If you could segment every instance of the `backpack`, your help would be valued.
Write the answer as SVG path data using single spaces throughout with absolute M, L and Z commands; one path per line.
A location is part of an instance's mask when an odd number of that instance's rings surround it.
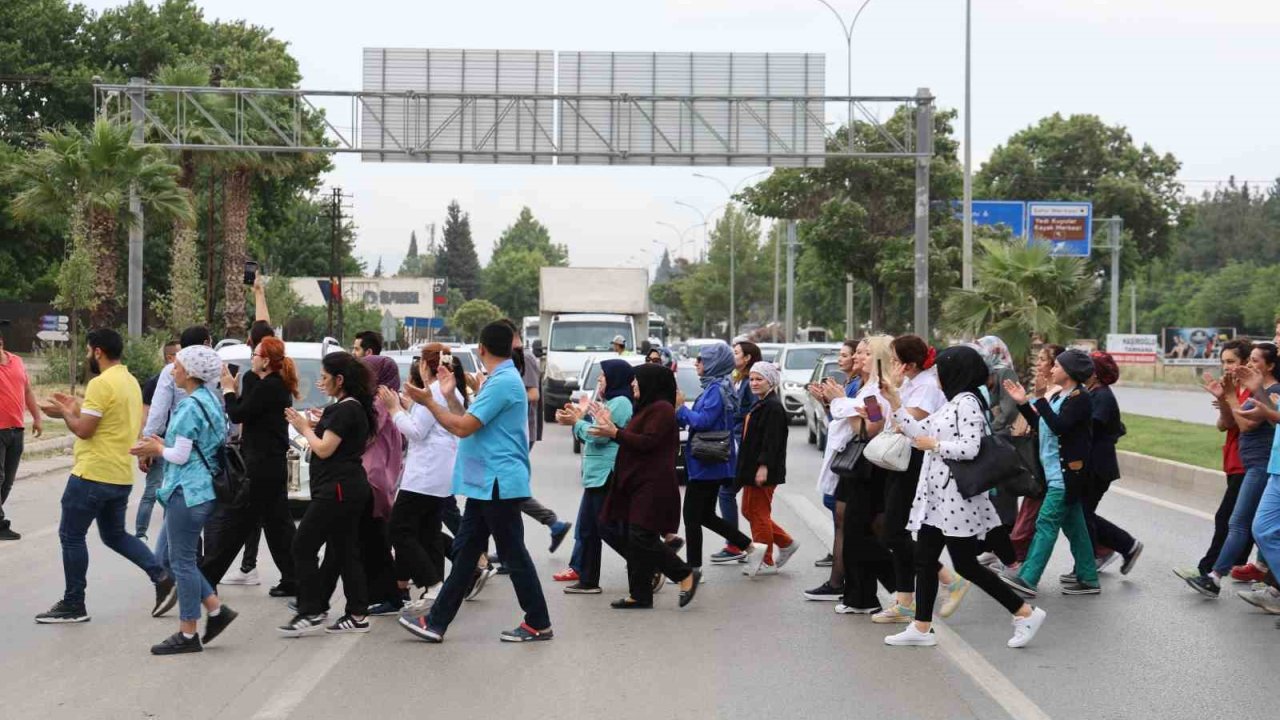
M 193 447 L 201 462 L 210 473 L 216 499 L 219 503 L 237 507 L 242 506 L 247 500 L 248 485 L 246 464 L 238 446 L 225 442 L 220 443 L 215 453 L 216 468 L 209 461 L 200 449 L 198 443 L 193 442 Z M 195 405 L 212 428 L 212 420 L 202 404 L 197 400 Z

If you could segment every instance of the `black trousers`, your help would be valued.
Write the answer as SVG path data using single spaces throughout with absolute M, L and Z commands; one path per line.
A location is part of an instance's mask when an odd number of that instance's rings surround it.
M 368 608 L 366 579 L 357 542 L 357 531 L 371 498 L 370 488 L 364 483 L 346 483 L 343 501 L 312 499 L 294 535 L 293 554 L 298 586 L 298 613 L 308 615 L 317 615 L 327 611 L 335 584 L 327 582 L 326 577 L 341 577 L 346 598 L 346 613 L 363 616 Z M 326 548 L 322 567 L 318 562 L 318 554 L 322 546 Z
M 948 551 L 955 571 L 981 589 L 1003 606 L 1012 614 L 1022 607 L 1024 601 L 1007 585 L 989 570 L 977 562 L 978 539 L 974 537 L 946 537 L 939 528 L 924 524 L 917 533 L 916 557 L 917 575 L 917 595 L 915 619 L 920 622 L 931 622 L 938 591 L 937 564 L 944 548 Z
M 443 510 L 446 499 L 402 490 L 398 494 L 392 510 L 390 525 L 391 540 L 395 551 L 396 580 L 411 580 L 420 588 L 428 588 L 443 580 L 445 555 L 442 532 Z
M 696 481 L 690 480 L 686 486 L 683 508 L 683 517 L 686 533 L 686 557 L 690 566 L 701 567 L 703 538 L 702 531 L 704 527 L 721 536 L 730 544 L 744 549 L 750 547 L 752 541 L 749 537 L 720 517 L 716 513 L 721 482 L 705 480 Z
M 1229 531 L 1228 525 L 1235 506 L 1245 473 L 1227 475 L 1227 487 L 1219 506 L 1215 514 L 1214 531 L 1208 550 L 1197 566 L 1202 574 L 1208 574 L 1212 569 L 1224 544 Z M 1241 555 L 1231 561 L 1233 565 L 1241 565 L 1247 562 L 1253 548 L 1251 536 Z
M 399 604 L 404 595 L 396 583 L 396 567 L 393 560 L 390 530 L 388 520 L 372 516 L 372 503 L 370 500 L 359 518 L 356 530 L 356 548 L 365 577 L 365 593 L 370 604 L 389 602 Z M 336 566 L 327 566 L 322 570 L 327 598 L 335 591 L 340 573 Z
M 577 519 L 579 540 L 582 548 L 581 564 L 582 568 L 580 583 L 587 587 L 598 587 L 602 561 L 603 528 L 600 517 L 608 491 L 607 486 L 584 489 Z
M 988 531 L 986 536 L 979 544 L 979 550 L 994 553 L 1003 565 L 1007 566 L 1016 563 L 1016 553 L 1011 538 L 1012 527 L 1008 525 L 1002 525 Z
M 885 472 L 877 468 L 860 477 L 847 479 L 847 494 L 843 532 L 843 560 L 845 567 L 845 581 L 843 603 L 850 607 L 864 609 L 881 607 L 877 592 L 877 582 L 891 592 L 895 591 L 896 579 L 892 555 L 885 546 L 876 530 L 878 524 L 882 523 L 885 495 Z
M 923 461 L 923 452 L 913 448 L 909 468 L 902 472 L 889 472 L 886 479 L 883 526 L 883 542 L 891 553 L 894 572 L 894 591 L 905 593 L 914 592 L 915 584 L 914 541 L 906 528 L 915 494 Z
M 1111 481 L 1090 477 L 1086 485 L 1081 499 L 1087 528 L 1096 553 L 1099 547 L 1109 548 L 1126 556 L 1132 552 L 1136 541 L 1129 533 L 1097 514 L 1096 510 L 1102 498 L 1110 487 Z
M 220 504 L 204 528 L 205 552 L 200 568 L 210 584 L 216 587 L 231 566 L 250 537 L 261 527 L 266 537 L 272 559 L 281 573 L 281 583 L 287 587 L 295 585 L 295 566 L 292 550 L 296 530 L 288 508 L 285 471 L 282 464 L 278 473 L 274 467 L 260 474 L 250 476 L 247 504 L 237 507 Z M 245 567 L 249 567 L 249 555 L 246 549 Z
M 655 573 L 660 572 L 666 577 L 678 583 L 683 581 L 692 573 L 692 568 L 667 546 L 660 534 L 634 525 L 613 524 L 603 527 L 603 540 L 626 559 L 627 565 L 629 597 L 639 603 L 648 605 L 653 603 L 653 580 Z

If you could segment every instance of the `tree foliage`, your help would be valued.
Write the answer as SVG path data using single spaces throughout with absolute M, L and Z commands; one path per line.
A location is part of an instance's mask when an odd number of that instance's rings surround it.
M 539 306 L 540 268 L 550 266 L 565 266 L 569 264 L 567 247 L 552 243 L 548 229 L 535 219 L 529 207 L 523 207 L 515 223 L 505 229 L 496 243 L 489 263 L 482 274 L 486 298 L 498 305 L 509 317 L 518 318 L 537 314 Z
M 452 313 L 448 320 L 449 327 L 468 341 L 473 341 L 478 338 L 483 327 L 504 317 L 500 308 L 487 300 L 481 299 L 473 299 L 465 302 Z
M 444 241 L 442 250 L 436 261 L 436 275 L 447 279 L 450 287 L 458 289 L 466 299 L 476 298 L 480 294 L 481 282 L 481 268 L 471 235 L 469 215 L 462 212 L 459 203 L 455 200 L 448 205 L 444 233 Z

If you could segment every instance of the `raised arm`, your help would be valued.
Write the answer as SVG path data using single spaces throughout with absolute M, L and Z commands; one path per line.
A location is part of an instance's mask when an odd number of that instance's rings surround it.
M 724 418 L 725 406 L 719 386 L 708 386 L 695 402 L 692 409 L 681 404 L 677 410 L 676 417 L 679 424 L 687 427 L 693 432 L 719 429 Z

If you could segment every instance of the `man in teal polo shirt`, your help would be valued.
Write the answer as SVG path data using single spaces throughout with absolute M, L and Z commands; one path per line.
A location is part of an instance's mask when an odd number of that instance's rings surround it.
M 527 398 L 523 381 L 511 360 L 513 331 L 504 323 L 491 323 L 481 331 L 478 353 L 488 377 L 465 415 L 457 415 L 435 401 L 431 392 L 406 385 L 405 393 L 428 409 L 442 426 L 460 439 L 453 477 L 453 492 L 467 497 L 464 513 L 454 543 L 453 567 L 429 613 L 423 617 L 401 616 L 399 623 L 418 638 L 439 644 L 461 605 L 480 555 L 486 551 L 491 534 L 507 569 L 526 618 L 516 629 L 502 632 L 500 640 L 511 642 L 550 640 L 553 636 L 545 599 L 524 541 L 521 504 L 531 496 L 527 428 Z M 441 394 L 448 398 L 454 391 L 454 377 L 447 372 L 439 376 Z

